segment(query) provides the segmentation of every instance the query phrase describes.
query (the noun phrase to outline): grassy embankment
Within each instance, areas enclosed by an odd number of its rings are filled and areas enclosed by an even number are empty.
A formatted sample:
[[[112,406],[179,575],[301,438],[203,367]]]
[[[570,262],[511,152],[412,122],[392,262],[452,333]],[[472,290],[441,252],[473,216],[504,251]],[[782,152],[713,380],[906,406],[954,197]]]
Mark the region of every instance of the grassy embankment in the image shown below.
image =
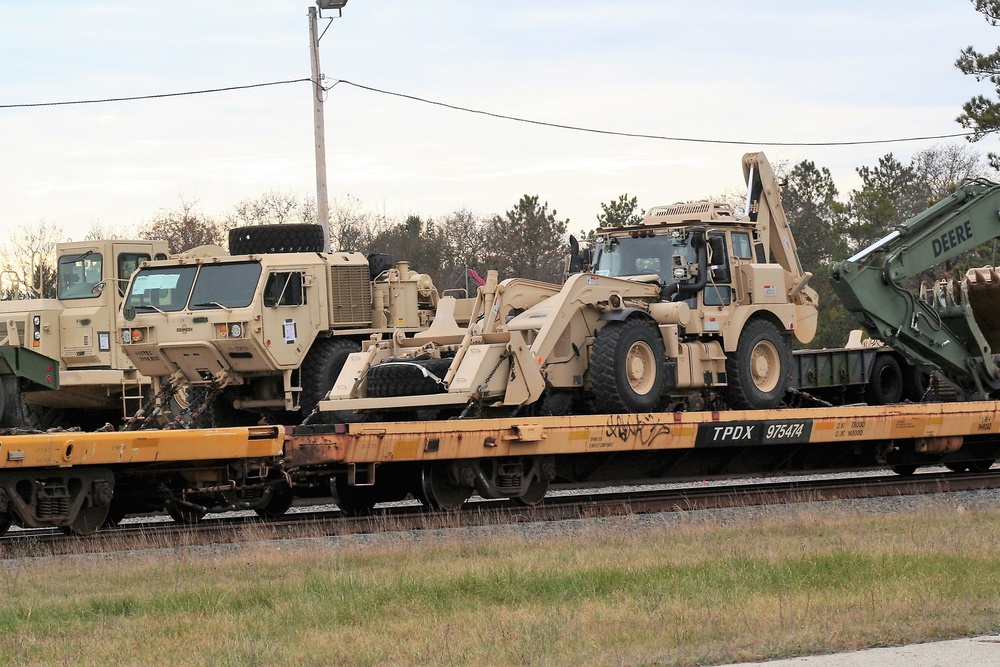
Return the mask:
[[[478,535],[381,537],[375,546],[315,539],[297,543],[263,543],[236,549],[153,550],[92,556],[7,560],[0,569],[0,664],[410,665],[415,664],[521,665],[679,665],[714,664],[1000,631],[1000,512],[929,509],[916,514],[881,516],[830,516],[805,509],[785,518],[741,519],[725,527],[685,520],[649,528],[640,518],[616,520],[617,529],[583,527],[572,535],[527,536],[501,527]]]

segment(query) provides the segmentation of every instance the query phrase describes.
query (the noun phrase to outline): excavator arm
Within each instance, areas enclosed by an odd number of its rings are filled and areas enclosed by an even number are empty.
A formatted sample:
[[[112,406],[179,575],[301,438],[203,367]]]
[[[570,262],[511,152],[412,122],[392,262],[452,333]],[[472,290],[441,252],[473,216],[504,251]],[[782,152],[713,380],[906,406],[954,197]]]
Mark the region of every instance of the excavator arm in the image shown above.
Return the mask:
[[[800,342],[807,343],[813,339],[818,323],[818,293],[808,285],[813,274],[803,270],[797,252],[796,244],[780,198],[780,186],[768,161],[763,152],[745,153],[743,159],[743,171],[747,186],[747,200],[746,213],[757,225],[765,248],[769,247],[776,261],[785,271],[789,302],[795,304],[797,328],[796,335]],[[757,261],[763,263],[768,259],[758,257]]]
[[[970,271],[970,279],[941,281],[931,290],[916,294],[900,285],[903,281],[948,261],[986,241],[1000,237],[1000,185],[980,180],[965,182],[952,194],[897,227],[893,232],[846,260],[833,265],[831,275],[832,286],[847,309],[859,319],[873,336],[882,340],[929,372],[937,372],[952,384],[964,399],[986,399],[1000,394],[1000,371],[990,343],[997,333],[983,326],[986,306],[1000,303],[999,283],[981,270]]]

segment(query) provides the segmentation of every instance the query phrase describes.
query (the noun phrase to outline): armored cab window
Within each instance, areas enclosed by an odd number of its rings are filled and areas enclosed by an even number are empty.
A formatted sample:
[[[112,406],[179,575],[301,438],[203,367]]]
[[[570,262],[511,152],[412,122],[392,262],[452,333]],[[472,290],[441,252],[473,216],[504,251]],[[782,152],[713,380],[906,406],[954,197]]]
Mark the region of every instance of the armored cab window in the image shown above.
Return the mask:
[[[733,256],[738,259],[752,259],[753,257],[750,238],[749,234],[744,232],[732,232]]]
[[[219,308],[241,308],[249,306],[253,301],[262,270],[259,262],[206,264],[201,266],[192,291],[189,306],[190,310],[201,310]]]
[[[117,272],[116,277],[120,280],[117,282],[120,295],[124,295],[127,280],[136,270],[141,263],[150,260],[150,255],[146,253],[119,253],[117,257]]]
[[[182,310],[186,306],[197,269],[195,265],[140,269],[133,277],[125,303],[134,307],[138,313],[152,311],[173,312]]]
[[[268,275],[264,291],[264,306],[269,307],[302,305],[306,303],[305,294],[303,287],[303,277],[301,272],[275,272]]]
[[[75,299],[96,298],[101,292],[94,292],[94,288],[102,281],[103,263],[102,254],[92,251],[86,251],[79,254],[62,256],[59,260],[57,272],[57,293],[59,299]]]
[[[713,232],[708,234],[708,240],[710,252],[710,266],[711,278],[703,293],[703,302],[705,306],[716,305],[728,305],[731,300],[731,289],[728,284],[731,280],[731,272],[726,245],[726,234],[721,232]]]

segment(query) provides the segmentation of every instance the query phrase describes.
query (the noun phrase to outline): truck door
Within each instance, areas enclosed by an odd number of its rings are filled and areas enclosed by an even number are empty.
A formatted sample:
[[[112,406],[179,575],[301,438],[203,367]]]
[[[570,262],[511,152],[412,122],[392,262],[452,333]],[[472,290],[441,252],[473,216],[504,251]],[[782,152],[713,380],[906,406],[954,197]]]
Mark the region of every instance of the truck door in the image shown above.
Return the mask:
[[[60,316],[60,355],[67,369],[90,369],[109,368],[111,363],[111,317],[108,305],[110,297],[104,294],[105,265],[109,262],[105,255],[106,246],[95,244],[91,246],[85,245],[74,246],[59,257],[57,271],[57,296],[64,308]]]
[[[117,369],[129,369],[134,367],[118,344],[119,335],[116,329],[115,322],[130,277],[142,262],[153,260],[149,244],[115,243],[112,246],[112,257],[107,260],[104,271],[105,286],[103,292],[107,314],[107,320],[102,318],[100,329],[97,333],[99,342],[103,343],[103,337],[108,336],[110,361],[111,367]]]
[[[723,232],[709,232],[708,239],[710,256],[709,260],[710,268],[710,278],[702,293],[704,306],[729,306],[732,300],[732,273],[727,245],[727,234]]]
[[[315,338],[319,321],[318,306],[310,296],[310,274],[301,268],[271,267],[265,278],[263,300],[263,317],[266,339],[272,342],[267,350],[279,367],[298,366]]]

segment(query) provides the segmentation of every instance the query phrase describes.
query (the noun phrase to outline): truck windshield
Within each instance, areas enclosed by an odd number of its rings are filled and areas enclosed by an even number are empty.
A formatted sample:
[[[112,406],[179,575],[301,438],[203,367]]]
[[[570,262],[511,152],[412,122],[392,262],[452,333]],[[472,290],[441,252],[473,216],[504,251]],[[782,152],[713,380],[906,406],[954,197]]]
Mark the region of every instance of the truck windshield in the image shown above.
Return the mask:
[[[674,282],[673,276],[674,256],[682,257],[685,263],[692,263],[696,261],[696,253],[683,237],[674,239],[670,234],[662,233],[651,237],[613,237],[595,245],[594,273],[605,276],[620,277],[655,274],[660,277],[660,283],[667,284]]]
[[[94,288],[102,281],[103,269],[102,254],[92,251],[83,252],[64,256],[59,258],[57,273],[57,294],[59,299],[73,299],[94,298],[100,295],[100,291],[94,293]]]
[[[257,291],[257,286],[262,270],[259,262],[204,264],[196,279],[190,302],[190,310],[196,310],[219,308],[241,308],[249,306]]]
[[[247,307],[253,300],[261,272],[260,262],[242,262],[199,265],[142,268],[135,274],[126,302],[140,311],[156,310],[166,312],[175,312],[185,309],[198,310]]]
[[[182,310],[186,304],[198,267],[194,265],[184,266],[141,268],[134,276],[125,303],[134,306],[138,312],[156,310],[170,312]]]

